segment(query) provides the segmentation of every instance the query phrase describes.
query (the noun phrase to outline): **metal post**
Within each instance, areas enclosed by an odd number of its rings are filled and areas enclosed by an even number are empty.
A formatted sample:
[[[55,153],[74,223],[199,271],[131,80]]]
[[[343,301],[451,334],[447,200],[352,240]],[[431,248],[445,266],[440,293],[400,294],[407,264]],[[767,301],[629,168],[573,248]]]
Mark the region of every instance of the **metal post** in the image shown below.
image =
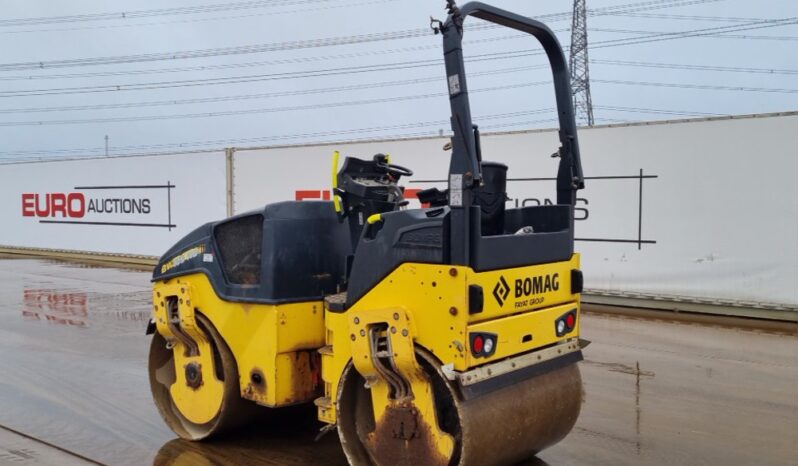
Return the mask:
[[[225,148],[226,172],[226,198],[227,216],[230,217],[234,215],[234,158],[235,148]]]

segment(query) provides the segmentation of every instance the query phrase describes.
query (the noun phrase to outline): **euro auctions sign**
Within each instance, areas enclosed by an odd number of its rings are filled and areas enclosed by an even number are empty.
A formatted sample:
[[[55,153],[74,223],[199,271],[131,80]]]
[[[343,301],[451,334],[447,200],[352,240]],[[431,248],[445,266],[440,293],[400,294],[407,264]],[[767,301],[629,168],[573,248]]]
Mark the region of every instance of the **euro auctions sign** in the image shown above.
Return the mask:
[[[224,151],[213,152],[78,159],[0,165],[0,219],[4,227],[0,232],[0,247],[68,250],[73,251],[155,256],[163,254],[181,237],[207,222],[224,218],[227,212],[226,160]]]
[[[21,217],[30,217],[44,224],[65,224],[108,225],[134,227],[166,228],[170,230],[177,226],[172,222],[171,197],[175,185],[168,182],[162,185],[77,186],[67,192],[21,192]]]

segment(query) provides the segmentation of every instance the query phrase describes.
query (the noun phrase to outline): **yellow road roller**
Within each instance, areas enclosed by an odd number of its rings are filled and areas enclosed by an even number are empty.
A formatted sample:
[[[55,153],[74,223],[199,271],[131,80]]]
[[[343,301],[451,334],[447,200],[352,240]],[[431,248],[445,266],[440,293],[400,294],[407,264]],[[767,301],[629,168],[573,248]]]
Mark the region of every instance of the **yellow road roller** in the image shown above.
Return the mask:
[[[582,401],[580,323],[580,296],[583,281],[578,254],[574,253],[574,207],[577,191],[584,187],[566,58],[553,32],[542,23],[476,2],[459,7],[449,0],[447,21],[433,22],[433,29],[442,36],[451,111],[451,157],[447,189],[428,189],[418,193],[422,208],[409,208],[399,181],[414,174],[381,153],[365,159],[334,156],[332,201],[284,201],[197,228],[164,254],[153,274],[153,315],[147,332],[153,335],[148,369],[154,400],[166,423],[183,439],[206,440],[245,421],[259,405],[270,409],[313,402],[326,431],[336,429],[348,461],[353,465],[505,465],[520,462],[564,438],[576,422]],[[472,124],[462,50],[463,22],[469,15],[530,34],[542,44],[551,65],[558,109],[560,142],[555,204],[506,209],[507,165],[482,160],[479,130]]]

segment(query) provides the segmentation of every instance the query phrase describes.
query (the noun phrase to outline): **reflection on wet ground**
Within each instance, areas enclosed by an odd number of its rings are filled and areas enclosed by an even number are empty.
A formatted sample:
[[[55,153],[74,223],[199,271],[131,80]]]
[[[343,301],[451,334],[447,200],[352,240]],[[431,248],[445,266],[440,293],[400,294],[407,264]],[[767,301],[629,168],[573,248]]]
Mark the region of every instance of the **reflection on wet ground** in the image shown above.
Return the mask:
[[[45,289],[24,289],[22,314],[24,318],[32,320],[41,320],[63,325],[85,326],[85,319],[88,314],[88,299],[86,293],[81,292],[73,293],[61,292]]]
[[[319,465],[346,466],[347,462],[339,444],[336,432],[329,432],[316,441],[321,424],[316,421],[316,413],[313,406],[303,406],[281,410],[276,413],[266,412],[249,427],[233,432],[214,442],[202,443],[173,439],[163,445],[158,451],[153,462],[153,466],[185,466],[208,465],[236,463],[257,466],[264,465]]]
[[[314,443],[318,427],[312,407],[265,414],[253,426],[215,442],[199,444],[177,440],[160,419],[150,399],[146,368],[149,339],[143,334],[149,314],[149,274],[141,271],[80,266],[43,259],[0,259],[0,424],[100,462],[118,465],[193,465],[216,464],[280,465],[346,465],[335,432]],[[585,351],[586,361],[581,364],[585,394],[582,414],[573,432],[565,440],[528,462],[527,466],[647,464],[796,464],[798,435],[798,339],[794,335],[694,324],[587,314],[582,323],[584,337],[594,342]],[[0,457],[13,447],[5,437],[0,436]]]

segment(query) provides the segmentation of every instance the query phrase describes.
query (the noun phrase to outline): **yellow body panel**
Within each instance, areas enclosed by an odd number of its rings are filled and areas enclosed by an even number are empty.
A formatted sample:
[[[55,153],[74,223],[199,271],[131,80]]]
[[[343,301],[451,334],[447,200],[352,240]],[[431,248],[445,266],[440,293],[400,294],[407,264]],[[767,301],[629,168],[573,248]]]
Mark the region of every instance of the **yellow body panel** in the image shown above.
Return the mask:
[[[579,318],[573,331],[561,337],[556,336],[555,321],[571,310],[576,309],[578,315],[578,303],[570,303],[532,312],[524,313],[471,325],[467,328],[469,332],[485,332],[497,334],[498,339],[495,353],[489,357],[475,358],[470,350],[468,354],[468,365],[471,367],[498,360],[514,355],[552,344],[578,335],[579,327]]]
[[[338,187],[338,180],[337,175],[340,155],[339,151],[334,151],[332,169],[332,184],[333,200],[335,211],[340,214],[343,210],[341,198],[336,192],[336,188]]]
[[[269,407],[277,407],[310,401],[316,396],[320,372],[318,350],[324,343],[323,305],[322,301],[281,304],[251,304],[225,301],[218,297],[207,276],[201,273],[197,273],[154,284],[154,296],[176,286],[190,286],[194,308],[208,318],[226,342],[236,359],[242,397],[252,400]],[[156,321],[160,333],[169,340],[170,336]],[[258,374],[262,382],[257,384],[253,380],[253,374]],[[204,357],[209,350],[201,350],[200,354]],[[203,377],[205,372],[205,363],[203,363]]]
[[[469,324],[476,323],[571,302],[578,303],[578,295],[571,295],[571,269],[579,269],[579,257],[576,253],[570,261],[477,273],[468,267],[409,263],[400,266],[348,310],[346,314],[356,314],[389,307],[404,309],[410,318],[413,337],[418,344],[430,351],[444,364],[452,363],[455,370],[463,371],[470,367],[465,352],[468,345],[466,332]],[[557,289],[524,297],[523,286],[525,279],[557,274]],[[469,285],[480,285],[483,290],[484,300],[483,312],[469,314],[468,291]],[[510,289],[502,307],[493,295],[493,291],[503,276]],[[516,298],[515,283],[521,279],[522,293]]]
[[[580,267],[580,254],[574,254],[570,261],[483,272],[470,272],[468,279],[469,284],[478,284],[484,289],[484,308],[483,312],[471,315],[469,322],[479,322],[516,313],[545,308],[564,303],[578,301],[578,295],[571,294],[571,271]],[[499,302],[494,293],[502,297],[502,286],[507,286],[506,298]]]
[[[480,365],[579,336],[578,317],[576,329],[561,337],[555,336],[554,321],[568,311],[579,308],[579,294],[571,294],[571,271],[579,268],[579,255],[575,253],[569,261],[485,272],[476,272],[469,267],[431,264],[407,263],[398,267],[344,313],[325,310],[328,352],[323,358],[323,373],[326,401],[319,409],[319,420],[330,423],[337,422],[336,404],[341,376],[349,361],[353,360],[358,371],[365,376],[374,372],[360,333],[353,320],[370,321],[387,313],[399,313],[406,325],[413,343],[429,351],[444,365],[456,371],[464,371]],[[471,355],[468,339],[471,330],[498,334],[496,353],[488,358],[476,358]],[[483,306],[481,312],[469,314],[469,285],[479,285],[483,291]],[[390,402],[387,397],[377,397],[379,391],[372,391],[376,420],[384,412]],[[417,394],[416,403],[423,406],[428,401],[418,400],[418,396],[429,396],[421,389]],[[523,341],[525,335],[533,335],[530,342]],[[413,371],[404,374],[414,380]]]
[[[433,396],[433,389],[426,375],[416,360],[415,348],[410,330],[411,326],[409,316],[401,308],[386,308],[362,313],[349,313],[349,326],[353,363],[358,372],[363,376],[370,387],[375,417],[378,424],[389,415],[388,411],[407,410],[414,410],[428,423],[435,446],[443,457],[447,458],[451,456],[454,448],[454,438],[439,429]],[[391,397],[390,386],[376,368],[372,355],[372,347],[369,341],[369,330],[385,326],[385,331],[377,332],[387,340],[391,358],[397,372],[403,376],[409,384],[410,392]]]
[[[338,421],[334,405],[337,398],[341,376],[351,360],[351,353],[348,349],[351,342],[348,328],[347,315],[342,313],[333,313],[325,310],[326,342],[325,350],[321,351],[322,361],[322,380],[324,384],[325,404],[317,403],[319,420],[330,424],[334,424]],[[344,353],[341,357],[335,353],[335,348],[341,348]]]

